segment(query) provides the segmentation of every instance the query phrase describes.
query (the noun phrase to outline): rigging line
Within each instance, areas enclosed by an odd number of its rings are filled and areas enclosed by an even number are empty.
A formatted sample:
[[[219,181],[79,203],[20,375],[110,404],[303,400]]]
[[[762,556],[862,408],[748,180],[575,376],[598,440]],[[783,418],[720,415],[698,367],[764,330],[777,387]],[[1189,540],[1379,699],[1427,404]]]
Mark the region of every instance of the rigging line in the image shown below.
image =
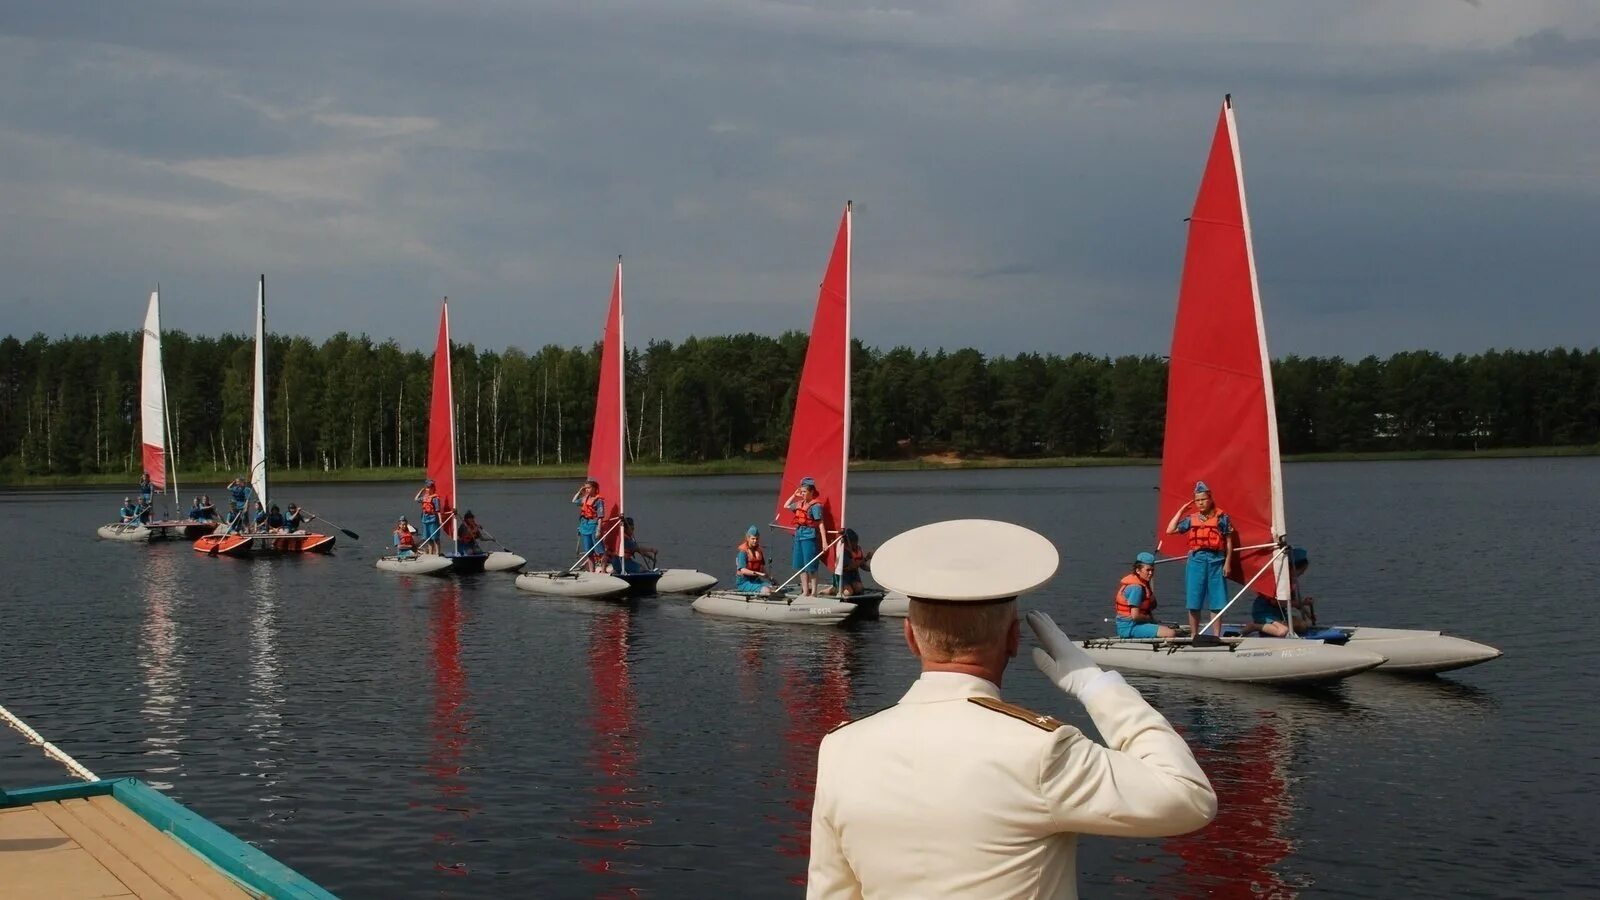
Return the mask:
[[[0,717],[12,728],[24,736],[30,744],[40,747],[46,756],[62,764],[75,776],[86,781],[97,782],[100,778],[52,743],[46,740],[36,731],[2,706],[0,706]]]

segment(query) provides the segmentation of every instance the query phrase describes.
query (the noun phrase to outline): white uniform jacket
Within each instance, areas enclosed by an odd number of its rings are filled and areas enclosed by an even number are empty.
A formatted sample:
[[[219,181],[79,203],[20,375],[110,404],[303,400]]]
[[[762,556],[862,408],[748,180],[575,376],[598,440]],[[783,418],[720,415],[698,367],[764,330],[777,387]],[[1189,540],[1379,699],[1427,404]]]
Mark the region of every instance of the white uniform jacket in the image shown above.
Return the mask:
[[[1148,837],[1184,834],[1206,825],[1216,813],[1216,795],[1189,749],[1161,715],[1115,673],[1104,673],[1082,692],[1081,702],[1110,747],[1098,744],[1073,727],[1000,701],[998,687],[985,679],[957,673],[924,673],[897,705],[833,731],[821,743],[813,813],[808,898],[1076,898],[1076,834]]]

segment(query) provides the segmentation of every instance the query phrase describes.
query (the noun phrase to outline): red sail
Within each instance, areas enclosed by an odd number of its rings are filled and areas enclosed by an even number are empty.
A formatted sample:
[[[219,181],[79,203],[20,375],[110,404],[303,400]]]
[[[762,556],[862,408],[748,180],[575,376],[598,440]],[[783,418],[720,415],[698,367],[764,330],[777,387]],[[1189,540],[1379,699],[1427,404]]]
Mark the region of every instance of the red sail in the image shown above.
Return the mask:
[[[438,337],[434,357],[434,366],[428,436],[427,477],[433,481],[444,511],[453,512],[456,508],[455,438],[448,316],[448,299],[442,305]],[[455,534],[455,519],[452,515],[443,525],[442,532],[453,538]]]
[[[1242,548],[1275,543],[1285,532],[1280,467],[1271,377],[1255,271],[1232,105],[1224,102],[1190,223],[1171,352],[1157,528],[1160,535],[1176,509],[1192,498],[1196,481],[1206,482],[1218,507],[1229,514]],[[1234,576],[1262,592],[1288,598],[1287,566],[1266,567],[1273,551],[1267,548],[1242,551]],[[1169,556],[1188,552],[1184,535],[1161,535],[1161,552]]]
[[[804,476],[813,478],[829,514],[827,523],[830,539],[844,526],[850,409],[850,331],[851,207],[847,204],[839,225],[832,254],[821,286],[795,405],[784,474],[779,493],[776,522],[789,522],[792,515],[783,506]],[[832,568],[837,555],[830,550],[825,561]]]
[[[624,510],[624,468],[626,449],[623,310],[622,305],[622,263],[618,259],[602,347],[596,408],[590,448],[589,477],[600,483],[602,496],[608,499],[606,519],[600,526],[600,534],[610,533],[606,544],[614,555],[622,555],[623,534],[621,528],[614,527],[610,519]]]

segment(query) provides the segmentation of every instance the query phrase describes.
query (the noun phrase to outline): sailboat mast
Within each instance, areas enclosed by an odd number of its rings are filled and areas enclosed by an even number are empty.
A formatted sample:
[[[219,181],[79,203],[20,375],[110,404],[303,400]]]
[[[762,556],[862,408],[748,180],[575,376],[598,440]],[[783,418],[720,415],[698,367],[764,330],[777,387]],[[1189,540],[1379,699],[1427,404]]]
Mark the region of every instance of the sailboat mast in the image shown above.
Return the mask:
[[[445,354],[444,374],[445,378],[445,394],[449,399],[448,405],[449,427],[449,455],[447,483],[447,497],[452,507],[452,513],[461,508],[456,486],[457,437],[453,387],[453,362],[450,357],[452,347],[448,319],[448,296],[442,300],[440,352]],[[449,534],[454,542],[456,533],[456,526],[441,523],[441,530]]]
[[[626,409],[625,360],[626,352],[624,315],[622,258],[619,253],[615,279],[617,302],[617,323],[615,355],[615,366],[617,387],[615,401],[617,421],[616,464],[616,508],[621,515],[626,515],[625,492],[626,441],[628,433],[626,423]],[[625,532],[619,527],[616,537],[616,556],[624,556]]]
[[[258,300],[256,320],[256,347],[254,363],[254,389],[252,415],[252,431],[250,465],[250,481],[263,511],[269,510],[267,465],[266,392],[265,364],[266,344],[265,313],[265,275],[261,274],[258,283]]]
[[[1251,224],[1246,195],[1240,146],[1231,95],[1225,95],[1224,108],[1237,183],[1239,207],[1242,221],[1246,255],[1262,373],[1270,480],[1271,527],[1273,539],[1280,540],[1286,535],[1286,523],[1282,471],[1275,403],[1275,395],[1254,253]],[[1277,599],[1287,602],[1291,596],[1288,560],[1280,556],[1274,563],[1274,579]]]
[[[853,229],[853,201],[847,201],[845,212],[844,343],[843,354],[843,424],[842,457],[840,461],[840,487],[837,499],[838,509],[838,527],[841,532],[847,527],[846,509],[852,421],[852,255]],[[835,574],[842,574],[844,553],[835,554]]]
[[[184,511],[181,505],[181,493],[179,489],[175,445],[176,439],[172,424],[171,408],[168,399],[164,371],[164,355],[161,348],[162,330],[160,324],[159,299],[159,283],[152,297],[152,304],[155,309],[154,317],[155,321],[154,335],[157,342],[159,388],[162,406],[162,435],[163,469],[170,467],[171,486],[170,495],[175,515],[181,518]]]

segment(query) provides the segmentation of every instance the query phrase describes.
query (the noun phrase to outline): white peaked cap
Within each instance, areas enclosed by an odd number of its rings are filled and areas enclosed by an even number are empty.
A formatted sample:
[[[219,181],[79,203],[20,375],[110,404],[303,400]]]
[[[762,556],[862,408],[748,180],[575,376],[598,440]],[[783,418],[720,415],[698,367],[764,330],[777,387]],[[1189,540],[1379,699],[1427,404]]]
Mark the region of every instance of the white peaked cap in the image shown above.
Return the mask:
[[[1049,581],[1060,564],[1058,552],[1049,540],[1030,529],[997,520],[965,519],[932,523],[898,534],[879,547],[871,557],[872,578],[885,587],[913,598],[951,602],[969,602],[1005,599],[1030,591]]]

